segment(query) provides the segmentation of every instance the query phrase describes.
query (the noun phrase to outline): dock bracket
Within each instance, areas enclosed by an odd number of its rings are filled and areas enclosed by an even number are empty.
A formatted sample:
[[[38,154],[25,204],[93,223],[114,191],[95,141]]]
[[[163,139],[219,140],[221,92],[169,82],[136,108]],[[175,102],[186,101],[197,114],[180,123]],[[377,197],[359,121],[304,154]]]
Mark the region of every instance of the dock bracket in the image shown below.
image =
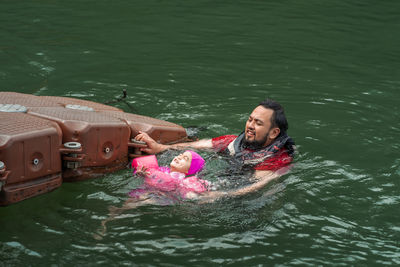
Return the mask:
[[[84,158],[84,154],[82,152],[82,147],[80,143],[78,142],[66,142],[65,144],[64,142],[64,147],[60,149],[60,153],[64,155],[63,156],[62,158],[64,163],[64,166],[69,169],[76,169],[80,167]]]

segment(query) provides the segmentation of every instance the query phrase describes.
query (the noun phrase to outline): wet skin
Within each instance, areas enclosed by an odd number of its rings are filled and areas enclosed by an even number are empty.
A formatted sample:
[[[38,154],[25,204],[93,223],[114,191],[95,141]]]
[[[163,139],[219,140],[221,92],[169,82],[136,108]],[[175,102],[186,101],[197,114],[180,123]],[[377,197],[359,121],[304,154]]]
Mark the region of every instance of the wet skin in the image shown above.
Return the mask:
[[[278,127],[271,127],[271,118],[274,111],[271,109],[264,108],[263,106],[257,106],[250,115],[246,123],[245,130],[245,140],[249,143],[257,144],[261,146],[265,146],[269,145],[272,141],[274,139],[279,135],[280,131]]]
[[[187,151],[177,156],[172,160],[170,164],[170,168],[171,172],[176,171],[174,172],[188,173],[188,172],[190,168],[192,159],[192,154],[189,152]]]

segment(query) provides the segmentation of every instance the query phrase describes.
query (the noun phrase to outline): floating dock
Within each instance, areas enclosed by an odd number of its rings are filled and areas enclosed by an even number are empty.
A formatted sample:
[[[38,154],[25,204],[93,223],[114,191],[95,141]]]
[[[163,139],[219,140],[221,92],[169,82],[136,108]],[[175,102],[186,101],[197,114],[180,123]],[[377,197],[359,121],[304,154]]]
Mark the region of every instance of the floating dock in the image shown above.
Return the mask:
[[[144,116],[124,112],[120,109],[110,106],[89,101],[65,97],[45,96],[37,96],[12,92],[0,92],[0,205],[3,206],[18,202],[53,190],[61,186],[63,182],[84,180],[125,168],[131,158],[141,155],[138,149],[144,145],[134,142],[134,138],[140,131],[148,133],[154,140],[164,144],[187,141],[186,129],[176,124]]]

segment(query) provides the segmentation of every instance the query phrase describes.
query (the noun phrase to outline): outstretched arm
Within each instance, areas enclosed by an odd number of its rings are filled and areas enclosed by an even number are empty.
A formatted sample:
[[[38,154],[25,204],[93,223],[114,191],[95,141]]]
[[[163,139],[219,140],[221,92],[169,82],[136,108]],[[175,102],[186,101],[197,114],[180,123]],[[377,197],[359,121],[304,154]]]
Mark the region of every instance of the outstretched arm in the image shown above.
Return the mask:
[[[205,203],[212,202],[222,197],[236,197],[245,195],[259,190],[263,188],[270,182],[280,176],[280,172],[268,171],[262,171],[258,170],[254,173],[253,177],[255,181],[253,184],[246,186],[242,188],[228,191],[210,191],[204,193],[199,197],[200,203]]]
[[[269,171],[264,171],[258,170],[254,173],[253,177],[256,181],[256,182],[248,186],[232,191],[228,192],[228,195],[235,196],[240,196],[257,191],[263,188],[271,181],[279,177],[279,175],[277,172]]]
[[[194,142],[180,143],[169,145],[159,144],[146,133],[142,132],[138,132],[140,133],[135,137],[136,140],[146,142],[147,146],[147,148],[141,148],[140,150],[148,154],[156,154],[164,151],[170,149],[178,149],[176,150],[188,148],[201,149],[212,149],[212,143],[211,139],[205,139],[199,140]]]

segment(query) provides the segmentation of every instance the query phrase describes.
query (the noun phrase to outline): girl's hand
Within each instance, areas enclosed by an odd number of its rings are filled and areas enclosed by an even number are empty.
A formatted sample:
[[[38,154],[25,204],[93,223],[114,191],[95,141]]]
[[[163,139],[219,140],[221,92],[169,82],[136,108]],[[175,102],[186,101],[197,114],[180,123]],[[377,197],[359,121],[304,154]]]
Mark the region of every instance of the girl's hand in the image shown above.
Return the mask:
[[[135,175],[136,173],[139,177],[140,176],[144,177],[150,174],[148,170],[150,170],[147,167],[139,165],[136,170],[136,171]]]

